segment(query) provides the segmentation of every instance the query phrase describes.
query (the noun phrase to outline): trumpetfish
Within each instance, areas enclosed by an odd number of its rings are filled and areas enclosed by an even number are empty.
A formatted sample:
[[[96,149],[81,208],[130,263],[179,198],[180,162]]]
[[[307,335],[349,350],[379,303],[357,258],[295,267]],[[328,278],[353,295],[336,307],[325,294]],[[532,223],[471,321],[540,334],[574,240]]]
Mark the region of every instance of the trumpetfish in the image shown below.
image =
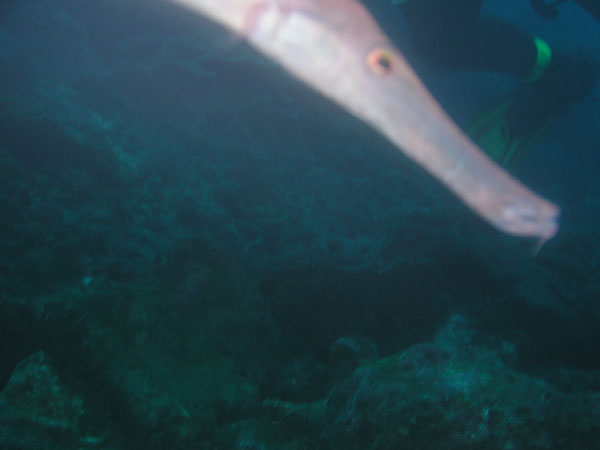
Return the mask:
[[[294,76],[382,134],[398,149],[442,183],[474,212],[502,232],[518,236],[538,238],[540,245],[555,235],[558,229],[559,207],[533,192],[486,156],[458,127],[429,92],[398,49],[391,42],[364,6],[357,0],[170,0],[214,21],[243,37],[256,49],[276,62]]]

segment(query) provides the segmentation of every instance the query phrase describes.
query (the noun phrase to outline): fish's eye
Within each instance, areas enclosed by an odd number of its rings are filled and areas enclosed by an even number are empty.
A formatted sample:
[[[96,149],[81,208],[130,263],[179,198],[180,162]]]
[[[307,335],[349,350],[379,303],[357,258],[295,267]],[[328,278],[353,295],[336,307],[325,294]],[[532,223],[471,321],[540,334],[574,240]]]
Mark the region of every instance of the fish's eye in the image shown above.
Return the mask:
[[[387,75],[392,71],[393,67],[393,56],[391,52],[387,50],[378,48],[371,51],[368,55],[366,61],[369,67],[375,74],[380,75]]]

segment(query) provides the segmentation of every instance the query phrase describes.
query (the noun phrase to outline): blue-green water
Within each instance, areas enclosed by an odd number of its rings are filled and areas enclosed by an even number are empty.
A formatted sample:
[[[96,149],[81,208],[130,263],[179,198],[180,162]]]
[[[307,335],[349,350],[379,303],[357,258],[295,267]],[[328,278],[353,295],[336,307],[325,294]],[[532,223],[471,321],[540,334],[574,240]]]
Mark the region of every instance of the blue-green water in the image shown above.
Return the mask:
[[[510,171],[530,187],[561,205],[561,232],[532,257],[533,242],[503,235],[478,219],[441,186],[369,128],[285,74],[237,38],[201,18],[157,1],[3,0],[0,13],[0,449],[443,449],[600,449],[600,185],[598,181],[600,109],[597,86],[569,109]],[[465,127],[481,109],[519,87],[519,81],[503,74],[432,67],[418,51],[401,10],[383,1],[370,1],[372,12],[457,122]],[[600,57],[600,24],[571,1],[560,6],[557,20],[542,20],[525,1],[486,1],[482,12],[541,36],[560,52]],[[557,86],[557,97],[573,87]]]

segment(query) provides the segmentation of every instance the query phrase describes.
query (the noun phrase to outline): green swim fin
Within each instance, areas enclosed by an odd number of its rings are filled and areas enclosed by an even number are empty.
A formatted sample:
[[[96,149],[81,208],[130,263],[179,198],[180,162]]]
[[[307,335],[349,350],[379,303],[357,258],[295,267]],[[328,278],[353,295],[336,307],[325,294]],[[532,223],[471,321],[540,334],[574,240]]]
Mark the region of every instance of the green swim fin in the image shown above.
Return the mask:
[[[515,135],[511,130],[506,119],[508,110],[518,97],[513,95],[503,99],[477,116],[468,128],[468,133],[472,140],[494,160],[505,168],[513,164],[527,152],[548,129],[554,121],[554,117],[550,117],[534,130],[526,135]]]

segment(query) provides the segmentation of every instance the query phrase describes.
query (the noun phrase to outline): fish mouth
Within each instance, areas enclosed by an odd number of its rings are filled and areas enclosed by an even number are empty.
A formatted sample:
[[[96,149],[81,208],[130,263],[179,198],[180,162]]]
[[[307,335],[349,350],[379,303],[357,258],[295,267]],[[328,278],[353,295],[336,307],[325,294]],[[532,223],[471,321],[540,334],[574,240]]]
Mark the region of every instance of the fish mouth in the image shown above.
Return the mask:
[[[528,237],[538,237],[544,241],[546,241],[554,237],[558,231],[559,225],[560,209],[555,205],[547,201],[543,201],[535,206],[529,204],[523,205],[519,203],[505,206],[500,215],[502,223],[498,226],[501,230],[514,235]]]

